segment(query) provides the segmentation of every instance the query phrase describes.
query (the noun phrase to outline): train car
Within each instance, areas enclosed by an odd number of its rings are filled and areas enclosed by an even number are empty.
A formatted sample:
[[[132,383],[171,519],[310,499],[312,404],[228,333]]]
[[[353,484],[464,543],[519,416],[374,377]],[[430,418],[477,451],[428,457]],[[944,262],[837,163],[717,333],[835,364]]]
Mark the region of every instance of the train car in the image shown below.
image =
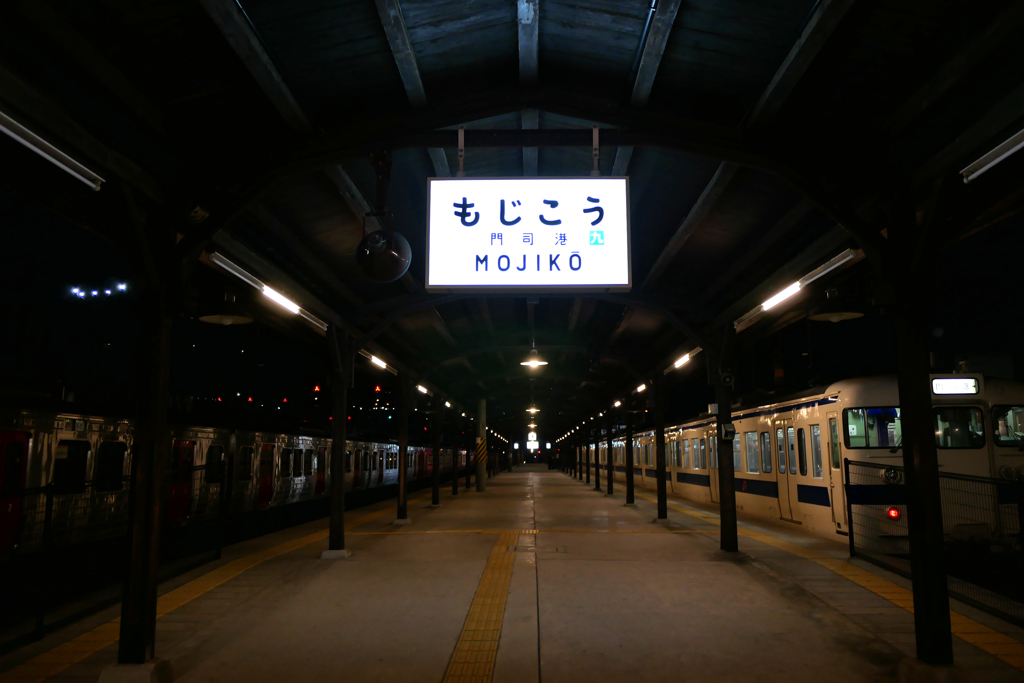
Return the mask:
[[[771,404],[733,409],[733,422],[736,432],[731,455],[717,453],[715,416],[709,415],[666,428],[666,475],[674,492],[698,502],[718,503],[719,494],[718,477],[721,465],[734,467],[737,508],[755,516],[798,523],[824,536],[848,533],[843,459],[902,466],[899,395],[895,376],[848,379]],[[1024,384],[972,374],[932,375],[933,416],[940,471],[1015,481],[1024,475]],[[635,436],[634,453],[637,486],[655,487],[653,431]],[[900,483],[897,469],[879,468],[879,483]],[[616,451],[616,478],[624,479],[624,445]]]
[[[77,542],[125,534],[129,520],[128,495],[134,428],[131,420],[58,412],[0,410],[0,553],[38,549],[45,533],[50,542]],[[180,526],[215,518],[224,512],[236,514],[311,501],[330,493],[331,439],[321,435],[246,431],[212,427],[172,425],[169,429],[161,503],[166,524]],[[388,442],[349,441],[344,458],[345,489],[349,491],[392,485],[398,482],[400,461],[398,444]],[[431,450],[410,444],[405,461],[409,482],[429,478],[432,465]],[[443,474],[452,471],[451,450],[440,464]],[[465,461],[465,451],[459,451],[461,464]]]

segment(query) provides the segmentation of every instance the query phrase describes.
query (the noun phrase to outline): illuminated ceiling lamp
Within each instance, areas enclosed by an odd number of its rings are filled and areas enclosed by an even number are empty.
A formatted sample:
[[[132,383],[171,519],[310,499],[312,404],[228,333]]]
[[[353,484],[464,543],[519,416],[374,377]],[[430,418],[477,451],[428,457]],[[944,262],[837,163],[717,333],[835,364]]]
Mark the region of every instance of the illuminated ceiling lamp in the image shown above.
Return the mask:
[[[528,412],[534,415],[539,412],[540,412],[539,409],[535,408],[536,407],[531,407],[526,410],[526,412]]]
[[[521,362],[521,365],[530,367],[532,369],[549,364],[541,359],[538,352],[534,347],[529,353],[527,359]]]
[[[834,323],[864,317],[864,312],[852,302],[841,296],[837,289],[828,289],[826,293],[826,301],[812,310],[808,318],[815,321],[826,321]]]

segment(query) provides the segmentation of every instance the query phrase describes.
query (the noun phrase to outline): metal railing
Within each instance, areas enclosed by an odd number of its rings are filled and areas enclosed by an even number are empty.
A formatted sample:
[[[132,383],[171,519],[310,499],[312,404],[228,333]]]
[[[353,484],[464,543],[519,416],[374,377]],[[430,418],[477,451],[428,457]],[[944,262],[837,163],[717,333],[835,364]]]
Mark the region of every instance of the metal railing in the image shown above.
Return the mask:
[[[1017,624],[1024,625],[1024,538],[1024,482],[940,472],[939,479],[948,588],[951,596]],[[846,459],[845,464],[850,553],[906,577],[911,577],[910,552],[903,467]]]

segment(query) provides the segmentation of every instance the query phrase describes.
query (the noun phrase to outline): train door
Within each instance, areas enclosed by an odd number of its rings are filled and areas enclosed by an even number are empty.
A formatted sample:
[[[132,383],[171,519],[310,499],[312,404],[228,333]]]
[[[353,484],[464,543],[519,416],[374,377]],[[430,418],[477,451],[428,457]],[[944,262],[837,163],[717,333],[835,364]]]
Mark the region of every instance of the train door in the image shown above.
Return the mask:
[[[796,467],[795,444],[795,438],[792,420],[777,420],[773,422],[777,465],[777,485],[779,500],[779,511],[782,519],[793,521],[793,503],[791,494],[796,488],[795,472],[791,473],[790,468]]]
[[[23,502],[23,494],[26,471],[29,440],[29,434],[24,432],[0,432],[0,552],[12,549],[17,539]]]
[[[260,450],[258,470],[258,482],[257,505],[261,506],[269,504],[273,494],[273,480],[274,458],[275,444],[265,443],[260,445]]]
[[[385,467],[385,450],[374,451],[376,457],[377,465],[377,486],[383,486]]]
[[[171,468],[168,499],[167,522],[183,522],[188,516],[191,506],[194,462],[196,441],[176,439],[172,443]]]
[[[315,470],[316,476],[314,488],[314,496],[320,496],[324,492],[325,484],[326,460],[326,455],[327,447],[321,446],[317,448]]]
[[[717,433],[715,428],[710,428],[705,431],[702,441],[706,439],[707,444],[709,472],[710,494],[712,502],[718,502],[720,497],[719,482],[719,477],[717,445]]]
[[[841,440],[839,436],[838,416],[837,412],[831,412],[827,414],[828,426],[828,441],[830,484],[830,496],[832,507],[833,521],[837,523],[837,528],[845,529],[847,522],[846,515],[847,511],[845,503],[845,492],[843,484],[843,478]]]
[[[354,449],[353,462],[353,467],[354,471],[353,482],[353,488],[356,489],[365,488],[365,483],[363,480],[363,475],[365,471],[365,464],[363,461],[363,451],[359,448]]]

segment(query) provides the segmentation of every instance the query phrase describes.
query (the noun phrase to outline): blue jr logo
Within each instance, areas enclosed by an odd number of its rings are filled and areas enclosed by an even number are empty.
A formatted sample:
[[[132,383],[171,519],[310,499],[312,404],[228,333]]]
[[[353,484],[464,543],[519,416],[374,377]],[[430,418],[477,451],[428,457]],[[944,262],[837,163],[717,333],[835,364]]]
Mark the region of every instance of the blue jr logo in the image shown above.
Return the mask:
[[[604,235],[603,231],[589,231],[589,245],[604,245]]]

